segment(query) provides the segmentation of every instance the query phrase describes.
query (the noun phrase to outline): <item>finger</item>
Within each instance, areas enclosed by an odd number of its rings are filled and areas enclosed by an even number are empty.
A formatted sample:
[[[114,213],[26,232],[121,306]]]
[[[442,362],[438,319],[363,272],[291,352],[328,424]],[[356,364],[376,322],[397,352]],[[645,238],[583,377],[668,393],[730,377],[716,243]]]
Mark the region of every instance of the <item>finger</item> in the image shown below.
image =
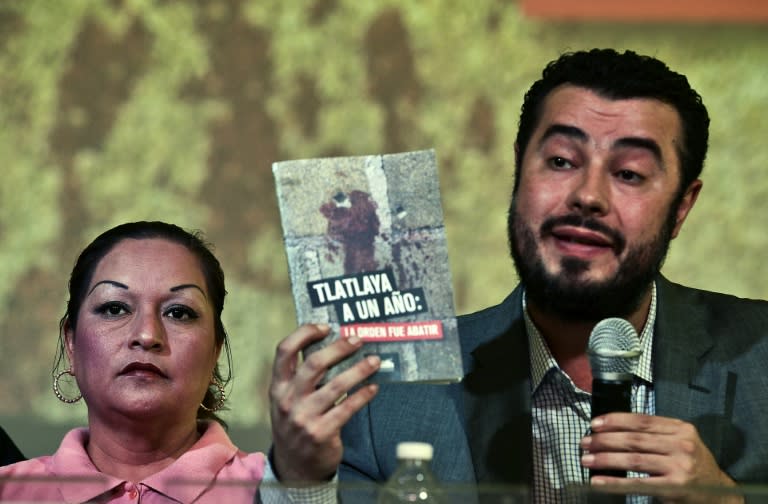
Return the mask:
[[[351,368],[341,373],[322,387],[304,398],[301,402],[296,404],[292,413],[292,418],[303,419],[299,423],[311,425],[312,438],[315,444],[325,442],[338,434],[341,428],[349,419],[375,396],[378,390],[378,385],[372,384],[361,387],[353,393],[340,400],[340,396],[347,394],[351,389],[376,372],[381,364],[378,356],[370,356],[356,364]]]
[[[380,358],[376,356],[368,356],[336,376],[327,383],[306,396],[301,406],[300,414],[310,416],[322,415],[338,404],[346,403],[350,397],[340,401],[343,396],[378,370],[380,365]]]
[[[322,379],[330,368],[357,352],[363,346],[363,341],[357,337],[337,339],[327,346],[319,350],[312,352],[298,368],[296,374],[294,381],[295,387],[299,394],[307,394],[313,392]]]
[[[593,433],[581,440],[580,446],[583,450],[591,453],[604,452],[626,452],[668,454],[675,452],[677,440],[669,438],[670,436],[640,432],[609,432]]]
[[[350,418],[373,399],[378,392],[379,388],[377,384],[369,384],[359,388],[354,392],[339,401],[334,402],[329,409],[322,414],[316,421],[318,429],[318,434],[324,436],[326,440],[338,435],[342,427],[348,422]]]
[[[628,478],[605,476],[595,476],[590,479],[590,484],[601,493],[612,494],[619,494],[625,496],[632,494],[640,496],[657,497],[657,498],[666,497],[671,498],[680,496],[680,487],[672,486],[670,484],[659,479],[646,477],[638,478]],[[599,498],[595,501],[600,502]],[[623,498],[619,501],[623,502]]]
[[[348,422],[351,417],[375,397],[379,389],[377,384],[369,384],[357,390],[342,401],[335,405],[323,415],[320,420],[320,424],[324,432],[325,436],[330,437],[338,434],[342,427]]]
[[[581,462],[584,467],[594,470],[617,470],[628,471],[653,475],[668,475],[673,469],[673,462],[670,457],[664,455],[644,453],[618,452],[601,452],[593,453],[591,452],[582,456]]]
[[[590,425],[592,432],[626,431],[643,432],[661,434],[676,434],[686,423],[678,419],[643,414],[631,413],[610,413],[593,419]]]
[[[331,380],[316,391],[315,396],[318,402],[318,406],[322,411],[326,411],[332,407],[343,402],[338,399],[344,396],[351,390],[372,375],[377,372],[380,367],[381,361],[380,357],[374,355],[370,355],[358,362],[353,366],[338,375]],[[349,400],[348,396],[344,401]]]
[[[273,381],[289,380],[293,378],[298,364],[298,358],[301,351],[312,342],[320,340],[328,335],[330,328],[324,324],[304,324],[280,342],[277,347],[273,368]]]

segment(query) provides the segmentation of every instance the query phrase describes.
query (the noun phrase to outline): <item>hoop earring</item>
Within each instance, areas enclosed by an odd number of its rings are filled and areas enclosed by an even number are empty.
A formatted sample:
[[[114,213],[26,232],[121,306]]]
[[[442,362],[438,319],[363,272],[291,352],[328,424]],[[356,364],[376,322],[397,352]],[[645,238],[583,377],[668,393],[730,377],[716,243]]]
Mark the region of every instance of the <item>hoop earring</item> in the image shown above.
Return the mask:
[[[59,384],[59,380],[63,375],[68,374],[73,377],[75,376],[71,368],[60,372],[54,376],[53,385],[53,389],[54,393],[59,400],[63,402],[68,404],[72,404],[78,402],[82,398],[82,394],[79,393],[76,397],[72,398],[68,398],[61,392]]]
[[[226,391],[223,384],[215,377],[213,377],[211,383],[217,388],[218,392],[218,398],[212,408],[206,407],[201,401],[200,406],[201,408],[208,412],[214,413],[222,409],[224,404],[226,400]]]

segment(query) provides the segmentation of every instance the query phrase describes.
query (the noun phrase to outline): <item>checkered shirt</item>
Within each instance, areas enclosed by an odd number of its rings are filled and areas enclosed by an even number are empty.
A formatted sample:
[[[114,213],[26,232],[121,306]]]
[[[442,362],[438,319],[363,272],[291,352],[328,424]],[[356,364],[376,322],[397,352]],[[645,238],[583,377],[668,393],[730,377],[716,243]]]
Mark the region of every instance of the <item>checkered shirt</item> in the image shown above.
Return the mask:
[[[591,394],[578,388],[567,374],[558,366],[545,341],[529,317],[524,293],[523,298],[523,308],[529,344],[529,357],[531,365],[533,457],[533,494],[535,502],[581,502],[584,497],[577,492],[569,491],[569,487],[587,485],[589,481],[589,470],[581,465],[580,440],[590,431],[591,409]],[[651,359],[652,355],[653,330],[656,314],[656,287],[654,283],[650,310],[640,338],[643,351],[633,381],[631,406],[632,412],[655,415],[655,408]],[[628,502],[651,502],[641,497],[628,497]],[[628,477],[644,477],[648,475],[629,472]]]

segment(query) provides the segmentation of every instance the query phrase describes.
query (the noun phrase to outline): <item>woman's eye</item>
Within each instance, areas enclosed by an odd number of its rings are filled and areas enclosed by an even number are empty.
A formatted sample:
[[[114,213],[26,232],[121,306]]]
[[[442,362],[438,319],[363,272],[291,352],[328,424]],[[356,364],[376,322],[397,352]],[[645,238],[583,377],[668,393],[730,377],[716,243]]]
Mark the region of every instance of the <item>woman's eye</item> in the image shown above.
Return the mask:
[[[165,315],[173,319],[180,320],[190,320],[198,318],[198,316],[196,312],[190,308],[185,306],[174,306],[166,310]]]
[[[121,315],[129,312],[128,308],[125,304],[116,302],[107,302],[99,306],[96,311],[103,315],[112,316],[112,317]]]

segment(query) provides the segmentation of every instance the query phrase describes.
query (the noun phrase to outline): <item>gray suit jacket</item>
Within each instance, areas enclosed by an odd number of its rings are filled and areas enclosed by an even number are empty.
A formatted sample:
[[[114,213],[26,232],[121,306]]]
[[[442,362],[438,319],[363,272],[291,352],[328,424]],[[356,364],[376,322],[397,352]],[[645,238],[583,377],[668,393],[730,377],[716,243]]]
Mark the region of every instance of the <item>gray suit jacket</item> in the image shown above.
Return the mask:
[[[521,309],[521,287],[516,288],[500,305],[458,318],[466,378],[460,383],[444,385],[424,384],[383,384],[377,397],[345,426],[342,434],[345,450],[340,473],[341,481],[360,480],[386,481],[396,465],[395,446],[400,441],[427,441],[436,448],[432,466],[441,481],[529,484],[532,472],[530,378],[527,340]],[[660,277],[657,282],[658,304],[654,344],[654,385],[657,414],[692,422],[722,469],[741,483],[768,483],[768,303],[683,287]]]

